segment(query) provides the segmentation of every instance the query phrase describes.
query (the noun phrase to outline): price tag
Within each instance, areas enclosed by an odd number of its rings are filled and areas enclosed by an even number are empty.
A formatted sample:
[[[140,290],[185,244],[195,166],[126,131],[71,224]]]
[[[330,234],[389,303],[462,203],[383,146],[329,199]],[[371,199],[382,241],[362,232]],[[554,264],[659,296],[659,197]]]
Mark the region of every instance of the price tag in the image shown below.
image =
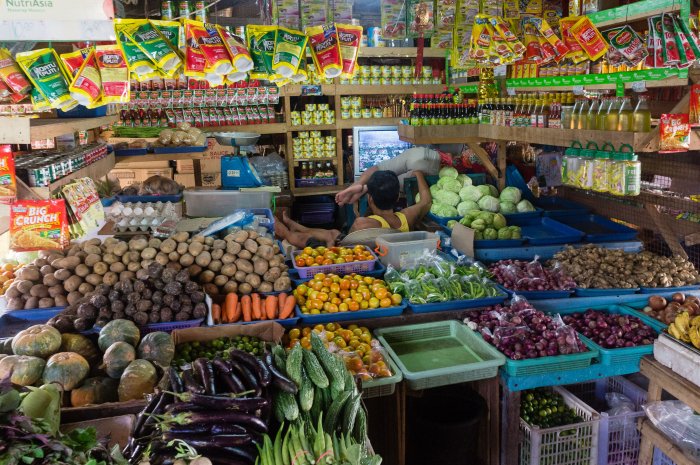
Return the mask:
[[[511,96],[515,96],[516,94],[516,89],[514,88],[507,88],[507,95]]]
[[[625,89],[624,83],[622,82],[617,82],[616,85],[616,97],[624,97]]]
[[[302,85],[301,88],[301,95],[304,96],[321,96],[322,94],[322,87],[319,85]]]
[[[573,86],[572,90],[575,95],[583,95],[584,93],[584,87],[581,85],[577,85]]]
[[[636,81],[631,83],[631,87],[633,91],[639,93],[646,92],[647,90],[645,83],[645,81]]]
[[[502,77],[506,76],[507,72],[507,66],[505,65],[501,65],[493,68],[494,77]]]

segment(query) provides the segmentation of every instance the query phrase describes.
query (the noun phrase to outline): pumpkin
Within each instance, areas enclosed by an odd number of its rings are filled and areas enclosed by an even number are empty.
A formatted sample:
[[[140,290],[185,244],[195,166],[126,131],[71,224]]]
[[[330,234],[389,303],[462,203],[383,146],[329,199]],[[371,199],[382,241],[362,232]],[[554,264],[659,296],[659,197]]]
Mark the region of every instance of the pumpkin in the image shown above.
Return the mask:
[[[144,336],[138,347],[138,358],[148,360],[163,367],[167,367],[171,364],[175,351],[175,345],[170,335],[164,332],[153,332]]]
[[[81,334],[65,333],[61,335],[62,341],[60,349],[60,352],[74,352],[79,354],[84,358],[92,365],[97,363],[100,357],[100,353],[94,343],[88,338]]]
[[[12,343],[13,337],[9,337],[4,339],[0,340],[0,354],[12,355],[13,354],[12,349]]]
[[[125,342],[134,347],[137,347],[140,337],[140,332],[137,326],[130,320],[118,319],[108,322],[100,331],[98,341],[99,349],[104,353],[114,342]]]
[[[129,364],[122,375],[119,382],[118,391],[119,401],[122,402],[130,400],[142,400],[145,394],[152,393],[157,381],[157,375],[155,367],[148,360],[137,359]]]
[[[124,342],[116,342],[110,346],[104,354],[103,359],[104,368],[108,376],[115,379],[119,379],[128,365],[136,359],[136,352],[133,346]]]
[[[79,354],[72,352],[60,352],[53,355],[48,359],[43,375],[43,383],[56,383],[62,386],[64,391],[68,391],[73,389],[81,383],[86,377],[90,368],[88,362]]]
[[[118,380],[106,377],[86,378],[82,385],[72,390],[70,394],[72,407],[79,407],[92,404],[99,404],[109,402],[116,402],[118,399]]]
[[[25,386],[33,385],[41,379],[46,362],[42,359],[37,357],[20,355],[11,355],[0,359],[0,379],[4,379],[11,375],[11,382],[18,385]]]
[[[15,355],[25,355],[39,357],[44,359],[59,351],[61,344],[61,335],[59,331],[52,327],[47,325],[34,325],[16,334],[12,341],[12,350]]]

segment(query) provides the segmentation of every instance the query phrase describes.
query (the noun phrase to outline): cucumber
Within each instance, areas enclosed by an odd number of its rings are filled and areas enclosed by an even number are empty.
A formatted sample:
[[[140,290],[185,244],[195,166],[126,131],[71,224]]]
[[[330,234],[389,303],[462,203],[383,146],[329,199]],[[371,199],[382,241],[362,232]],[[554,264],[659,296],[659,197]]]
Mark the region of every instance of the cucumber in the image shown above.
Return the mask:
[[[271,352],[272,352],[275,365],[279,370],[283,370],[286,374],[286,365],[287,355],[284,349],[281,345],[273,345]]]
[[[307,374],[313,383],[320,388],[325,388],[329,386],[329,381],[320,363],[314,353],[307,350],[303,350],[303,363]]]
[[[356,442],[363,445],[367,434],[367,422],[366,413],[363,407],[361,405],[356,416],[355,423],[353,428],[352,435]]]
[[[281,391],[277,391],[275,399],[275,403],[278,403],[285,419],[289,421],[295,421],[299,416],[299,409],[296,401],[295,396],[287,392]]]
[[[286,361],[286,369],[288,377],[299,387],[301,387],[302,379],[302,365],[304,357],[303,356],[306,351],[302,348],[300,344],[296,344],[290,352]]]
[[[341,425],[342,431],[349,435],[353,432],[355,422],[358,411],[361,407],[361,394],[357,393],[354,393],[351,398],[347,401],[343,411],[343,419]]]
[[[345,391],[335,398],[335,399],[329,407],[324,420],[324,430],[331,434],[335,431],[335,427],[337,423],[339,415],[343,407],[352,394],[352,391]]]
[[[299,400],[299,404],[302,410],[303,411],[307,412],[311,410],[314,403],[314,385],[308,377],[309,376],[303,376],[301,386],[298,395]]]
[[[311,336],[311,344],[313,353],[316,355],[330,380],[331,386],[335,385],[334,391],[339,393],[344,390],[345,378],[344,379],[342,368],[344,369],[344,362],[341,367],[338,363],[338,361],[343,362],[341,358],[330,353],[326,348],[321,339],[316,333],[312,331]]]

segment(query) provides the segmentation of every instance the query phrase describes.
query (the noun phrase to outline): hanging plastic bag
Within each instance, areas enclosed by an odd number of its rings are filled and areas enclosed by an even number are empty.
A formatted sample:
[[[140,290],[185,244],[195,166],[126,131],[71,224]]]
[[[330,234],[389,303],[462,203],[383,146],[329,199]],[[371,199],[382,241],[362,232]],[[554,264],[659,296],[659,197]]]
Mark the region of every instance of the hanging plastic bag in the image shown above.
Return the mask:
[[[643,408],[647,416],[655,427],[657,428],[675,443],[687,454],[696,460],[700,459],[700,417],[688,406],[682,402],[677,400],[670,401],[660,401],[644,404]]]

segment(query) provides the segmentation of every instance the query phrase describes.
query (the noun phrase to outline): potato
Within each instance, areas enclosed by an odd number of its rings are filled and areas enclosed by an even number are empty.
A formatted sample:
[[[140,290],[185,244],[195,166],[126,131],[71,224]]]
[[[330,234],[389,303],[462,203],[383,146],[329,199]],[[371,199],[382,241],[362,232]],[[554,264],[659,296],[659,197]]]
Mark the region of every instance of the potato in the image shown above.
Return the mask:
[[[55,285],[54,286],[48,287],[48,293],[50,297],[54,298],[57,296],[66,294],[65,293],[65,291],[62,285]]]
[[[40,297],[38,298],[48,297],[49,295],[48,287],[42,284],[35,284],[30,290],[30,295],[34,297]]]
[[[113,246],[119,243],[120,241],[119,239],[112,237],[107,237],[103,242],[104,247]]]
[[[205,293],[211,296],[215,296],[219,294],[219,291],[217,286],[212,283],[208,283],[203,285],[203,289]]]
[[[102,275],[93,273],[85,277],[85,281],[93,285],[93,286],[97,286],[103,282],[103,277]]]
[[[99,238],[93,238],[91,239],[86,241],[82,244],[83,246],[90,245],[95,246],[99,246],[103,243],[102,242]]]
[[[49,297],[45,297],[38,300],[38,308],[50,308],[55,306],[55,303],[53,298]]]
[[[101,248],[95,245],[90,245],[90,244],[83,247],[83,252],[84,252],[89,255],[91,254],[95,254],[99,255],[103,254]],[[80,253],[77,253],[76,256],[80,256]]]
[[[197,257],[204,250],[204,246],[201,242],[193,242],[189,244],[188,248],[188,252],[195,257]]]
[[[54,277],[60,281],[64,281],[71,277],[72,275],[71,271],[67,269],[59,269],[54,273]]]
[[[279,268],[277,267],[273,267],[275,268],[271,268],[263,275],[263,279],[268,282],[274,282],[281,277],[281,272]]]
[[[68,302],[66,296],[62,295],[57,295],[52,298],[54,298],[54,302],[56,307],[63,307],[68,306]]]
[[[56,270],[55,268],[50,265],[46,264],[46,265],[41,266],[40,270],[40,274],[43,276],[50,275],[48,274],[53,274]]]
[[[80,251],[75,255],[76,259],[77,257],[82,263],[89,254],[88,253],[84,251]]]
[[[83,282],[85,283],[80,284],[80,285],[77,290],[82,294],[85,295],[93,291],[94,291],[94,286],[88,283]]]
[[[49,265],[49,263],[46,259],[40,258],[38,258],[34,260],[32,264],[35,266],[39,268],[41,268],[44,266]]]
[[[188,267],[187,270],[191,278],[198,276],[202,272],[202,268],[198,265],[194,264]]]
[[[39,298],[35,297],[30,297],[25,301],[24,305],[24,309],[31,309],[38,308]]]
[[[246,273],[251,273],[255,270],[254,269],[251,263],[251,262],[245,259],[236,259],[235,264],[238,269],[238,270],[242,271]]]
[[[71,277],[63,282],[63,286],[66,291],[66,292],[71,293],[70,292],[78,290],[78,289],[81,283],[82,285],[83,279],[77,276],[71,276]]]
[[[220,249],[212,249],[210,253],[212,259],[215,260],[221,260],[225,252],[224,250]]]
[[[195,235],[191,237],[191,242],[195,242],[203,244],[205,243],[205,237],[201,235]]]
[[[204,284],[212,282],[215,277],[215,273],[213,271],[209,270],[204,270],[199,276],[199,281]]]
[[[195,258],[190,254],[186,253],[180,257],[179,263],[183,266],[187,267],[191,265],[195,262]]]
[[[249,234],[247,230],[242,230],[233,234],[233,238],[234,242],[236,242],[240,244],[242,244],[249,238]]]
[[[257,255],[262,258],[268,261],[272,260],[275,255],[275,253],[272,247],[268,245],[261,245],[257,250]]]
[[[276,243],[271,239],[266,237],[258,237],[256,240],[257,243],[262,246],[263,245],[272,246]]]
[[[14,298],[18,298],[22,296],[22,294],[17,288],[17,286],[13,283],[6,291],[4,295],[7,299]]]
[[[236,255],[235,255],[228,253],[224,253],[220,260],[221,260],[224,265],[234,263],[237,258]]]
[[[16,277],[23,280],[38,281],[42,279],[42,276],[39,270],[35,267],[26,266],[18,270],[15,274]]]
[[[127,264],[130,262],[140,262],[141,258],[140,252],[136,251],[129,251],[127,255],[128,255],[128,262],[124,263]]]
[[[42,283],[45,285],[50,287],[56,285],[61,283],[58,279],[57,280],[53,274],[48,274],[43,277]]]
[[[135,279],[136,275],[134,271],[133,271],[128,270],[121,273],[120,272],[119,279],[120,281],[133,280]]]
[[[59,269],[66,269],[71,270],[81,263],[81,259],[76,256],[69,257],[63,258],[51,263],[53,267]]]
[[[75,291],[70,293],[69,293],[66,299],[69,305],[72,305],[78,302],[83,296],[79,292]]]
[[[238,292],[241,294],[245,295],[250,294],[253,290],[251,285],[247,283],[243,283],[238,286]]]
[[[74,273],[77,276],[83,277],[88,275],[91,271],[90,267],[84,264],[80,264],[75,268]]]
[[[188,253],[189,245],[188,243],[184,242],[178,244],[176,250],[179,255],[183,255],[187,253]]]
[[[195,263],[198,265],[203,267],[203,268],[208,266],[211,262],[211,256],[209,252],[205,251],[201,251],[198,255],[195,256]]]
[[[177,246],[177,244],[172,238],[168,238],[161,242],[159,249],[162,252],[168,254],[176,250]]]
[[[24,302],[21,298],[17,297],[13,297],[8,299],[7,306],[7,310],[19,310],[24,309]]]
[[[216,286],[221,287],[225,285],[229,280],[227,276],[222,275],[218,275],[214,278],[213,282]]]
[[[188,240],[189,238],[189,233],[182,231],[176,233],[170,238],[177,242],[184,242]]]
[[[103,283],[108,285],[110,286],[114,286],[118,281],[118,274],[114,272],[111,271],[106,273],[103,277]]]
[[[172,262],[179,262],[179,261],[181,257],[179,253],[177,252],[170,252],[172,253],[168,254],[168,260]]]
[[[265,260],[260,258],[254,257],[253,264],[255,273],[261,276],[265,274],[268,271],[269,267],[268,262]]]
[[[153,259],[157,255],[157,251],[155,248],[149,247],[145,247],[141,252],[140,256],[144,259]]]
[[[110,267],[115,265],[121,262],[117,262],[109,266],[106,263],[102,262],[98,262],[100,263],[96,263],[93,267],[93,271],[94,273],[99,275],[103,275],[108,271]]]
[[[258,288],[258,291],[263,293],[272,292],[273,292],[273,284],[268,282],[262,282]]]
[[[206,236],[204,240],[204,244],[208,246],[212,246],[215,240],[213,237],[209,236]]]
[[[235,264],[231,263],[229,264],[223,265],[220,271],[222,275],[229,277],[230,277],[234,276],[237,270],[237,268]]]
[[[247,275],[245,279],[245,282],[251,285],[254,289],[258,288],[261,282],[260,276],[256,274],[252,273]]]
[[[284,264],[284,262],[283,257],[279,256],[280,255],[276,255],[272,258],[268,262],[270,268],[275,267],[277,267],[283,264]]]
[[[115,262],[109,266],[109,271],[116,273],[121,273],[121,272],[126,270],[126,266],[124,263],[120,262]],[[98,274],[105,274],[103,273],[99,273],[98,271]]]
[[[226,252],[235,256],[237,256],[240,251],[242,250],[242,245],[239,243],[231,241],[227,243],[227,245]]]
[[[148,247],[148,241],[144,238],[140,238],[136,239],[131,239],[128,244],[130,250],[133,251],[141,252],[142,251]]]
[[[127,243],[123,242],[119,242],[117,245],[116,243],[113,249],[112,252],[115,256],[121,257],[128,252],[128,247]]]
[[[156,256],[155,258],[155,262],[156,262],[163,266],[167,265],[170,260],[169,261],[169,256],[163,252],[159,252]]]
[[[134,273],[141,269],[141,263],[139,262],[131,262],[127,265],[126,270],[126,271],[130,271]],[[122,273],[124,272],[123,270]]]
[[[154,260],[142,260],[140,263],[140,268],[145,269],[147,269],[150,265],[150,264],[154,262]]]
[[[233,280],[229,280],[223,287],[224,294],[225,293],[234,293],[238,291],[238,284],[237,282]]]
[[[16,287],[20,294],[25,294],[29,293],[29,292],[33,285],[34,285],[32,281],[26,280],[18,280],[20,281],[15,281]]]
[[[251,239],[247,239],[244,243],[244,248],[250,252],[250,253],[254,254],[256,253],[258,249],[258,243]]]
[[[116,262],[120,261],[120,260],[116,255],[109,253],[102,255],[102,261],[109,265]]]
[[[225,250],[227,245],[226,241],[221,239],[217,239],[213,241],[212,245],[212,249],[214,249]]]
[[[291,288],[291,281],[289,278],[283,277],[279,277],[274,283],[273,288],[275,292],[284,291],[285,291]]]
[[[239,282],[245,282],[246,273],[240,270],[238,270],[234,275],[234,279]]]

